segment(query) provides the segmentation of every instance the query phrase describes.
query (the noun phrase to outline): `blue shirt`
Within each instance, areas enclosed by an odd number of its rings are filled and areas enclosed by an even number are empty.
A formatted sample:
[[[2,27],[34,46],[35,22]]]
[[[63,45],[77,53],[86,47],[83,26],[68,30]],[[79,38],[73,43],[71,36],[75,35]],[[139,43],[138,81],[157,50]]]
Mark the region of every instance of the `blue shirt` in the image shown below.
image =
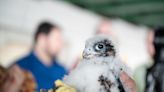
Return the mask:
[[[31,72],[33,75],[36,81],[37,85],[37,91],[39,92],[39,91],[41,88],[48,89],[52,88],[54,85],[54,81],[59,80],[57,79],[62,79],[67,72],[64,67],[60,65],[58,63],[57,64],[55,59],[53,65],[49,66],[46,66],[43,64],[41,62],[36,56],[34,53],[35,52],[31,52],[30,54],[23,58],[17,61],[16,64],[23,69]]]

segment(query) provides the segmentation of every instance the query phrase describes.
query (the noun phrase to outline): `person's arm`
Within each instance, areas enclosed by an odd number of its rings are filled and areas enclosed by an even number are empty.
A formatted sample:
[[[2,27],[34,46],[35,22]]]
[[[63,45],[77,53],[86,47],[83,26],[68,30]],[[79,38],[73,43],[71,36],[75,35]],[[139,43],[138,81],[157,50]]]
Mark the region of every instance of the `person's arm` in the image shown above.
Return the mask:
[[[128,76],[129,75],[124,72],[121,72],[120,77],[121,82],[127,92],[138,92],[137,89],[135,82],[132,78]]]

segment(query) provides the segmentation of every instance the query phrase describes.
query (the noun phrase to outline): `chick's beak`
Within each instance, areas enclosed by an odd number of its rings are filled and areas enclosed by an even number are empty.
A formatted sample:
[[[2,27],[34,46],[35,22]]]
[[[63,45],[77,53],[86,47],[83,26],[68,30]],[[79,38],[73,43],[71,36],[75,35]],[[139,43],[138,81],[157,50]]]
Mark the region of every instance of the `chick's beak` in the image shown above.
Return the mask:
[[[91,55],[91,53],[88,53],[91,51],[88,49],[84,49],[83,54],[82,53],[83,58],[89,58]]]

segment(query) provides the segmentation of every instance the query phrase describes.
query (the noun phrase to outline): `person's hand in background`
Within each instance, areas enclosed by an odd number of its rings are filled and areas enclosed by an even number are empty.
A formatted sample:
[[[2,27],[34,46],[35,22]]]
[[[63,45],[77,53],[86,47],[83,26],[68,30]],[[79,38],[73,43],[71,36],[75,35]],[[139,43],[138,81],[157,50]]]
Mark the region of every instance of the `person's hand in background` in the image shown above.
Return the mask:
[[[121,82],[123,85],[126,92],[138,92],[136,86],[135,81],[130,77],[129,76],[129,75],[124,72],[121,72],[120,77]]]
[[[23,72],[17,65],[13,65],[8,71],[8,75],[6,76],[6,80],[2,88],[2,91],[5,92],[18,92],[24,80],[24,76]]]

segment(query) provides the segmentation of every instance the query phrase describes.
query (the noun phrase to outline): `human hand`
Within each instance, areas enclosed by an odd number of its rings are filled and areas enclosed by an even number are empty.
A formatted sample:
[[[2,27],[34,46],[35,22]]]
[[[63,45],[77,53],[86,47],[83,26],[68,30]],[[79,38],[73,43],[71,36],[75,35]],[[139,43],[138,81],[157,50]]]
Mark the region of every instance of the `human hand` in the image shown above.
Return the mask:
[[[125,91],[130,92],[138,92],[137,89],[135,82],[132,78],[128,76],[129,75],[124,72],[121,72],[120,75],[120,79],[123,86],[125,90]]]

